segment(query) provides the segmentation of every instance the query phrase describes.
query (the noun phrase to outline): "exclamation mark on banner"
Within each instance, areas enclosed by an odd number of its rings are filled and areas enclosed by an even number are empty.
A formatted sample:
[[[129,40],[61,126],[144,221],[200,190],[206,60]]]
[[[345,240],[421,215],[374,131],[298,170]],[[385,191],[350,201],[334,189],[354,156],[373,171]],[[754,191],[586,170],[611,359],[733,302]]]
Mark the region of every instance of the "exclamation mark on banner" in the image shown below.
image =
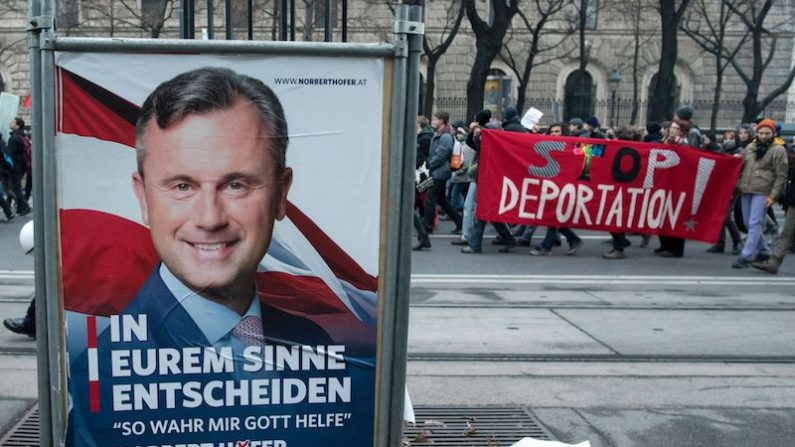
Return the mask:
[[[695,185],[692,204],[691,207],[691,215],[694,216],[697,214],[707,184],[715,165],[715,160],[704,158],[700,158],[699,160]]]
[[[88,366],[89,392],[90,412],[95,413],[100,411],[99,388],[99,376],[98,365],[97,342],[97,337],[96,316],[87,316],[87,350]]]

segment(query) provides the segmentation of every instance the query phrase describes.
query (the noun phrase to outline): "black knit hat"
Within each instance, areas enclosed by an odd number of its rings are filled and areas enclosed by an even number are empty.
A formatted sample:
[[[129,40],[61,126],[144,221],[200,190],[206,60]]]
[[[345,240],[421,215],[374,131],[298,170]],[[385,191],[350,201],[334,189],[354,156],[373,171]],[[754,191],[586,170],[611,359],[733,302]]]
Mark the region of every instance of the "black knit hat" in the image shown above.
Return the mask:
[[[475,120],[479,125],[484,126],[490,121],[492,114],[490,110],[482,110],[475,115]]]
[[[646,129],[648,133],[658,133],[661,131],[661,127],[659,123],[655,122],[651,122],[646,125]]]
[[[676,114],[680,119],[685,120],[690,120],[693,118],[694,110],[692,107],[688,106],[684,106],[682,107],[681,107],[676,110]]]

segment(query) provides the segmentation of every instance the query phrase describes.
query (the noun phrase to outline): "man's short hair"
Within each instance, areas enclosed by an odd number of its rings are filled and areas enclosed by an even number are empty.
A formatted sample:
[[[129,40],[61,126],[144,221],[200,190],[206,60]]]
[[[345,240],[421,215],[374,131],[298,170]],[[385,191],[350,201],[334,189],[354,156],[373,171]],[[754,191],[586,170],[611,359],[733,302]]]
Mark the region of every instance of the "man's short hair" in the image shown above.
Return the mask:
[[[273,91],[260,80],[244,75],[239,74],[229,69],[214,67],[206,67],[183,73],[160,84],[145,100],[136,127],[136,140],[138,171],[143,176],[143,162],[147,151],[144,143],[147,126],[154,119],[159,128],[166,130],[191,114],[202,114],[229,108],[241,97],[250,100],[260,113],[269,135],[270,147],[276,162],[277,172],[281,172],[285,166],[286,150],[289,142],[287,124],[283,109],[280,102]]]
[[[417,118],[416,123],[418,127],[424,128],[428,126],[429,122],[428,118],[427,118],[423,115],[419,115]]]
[[[438,111],[434,113],[434,117],[443,121],[445,123],[443,124],[448,124],[450,119],[450,116],[448,112],[442,111]]]
[[[642,132],[637,128],[630,126],[623,126],[615,131],[616,139],[620,140],[629,141],[640,141],[642,138]]]
[[[15,117],[14,119],[16,123],[16,124],[19,128],[20,129],[24,129],[25,127],[25,122],[23,118],[19,117]]]

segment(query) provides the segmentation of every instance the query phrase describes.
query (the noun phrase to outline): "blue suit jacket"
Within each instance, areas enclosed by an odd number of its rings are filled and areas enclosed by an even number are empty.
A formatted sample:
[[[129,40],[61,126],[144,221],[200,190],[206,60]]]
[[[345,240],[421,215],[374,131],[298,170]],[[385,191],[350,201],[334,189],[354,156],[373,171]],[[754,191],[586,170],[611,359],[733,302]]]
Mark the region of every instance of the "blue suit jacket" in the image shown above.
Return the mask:
[[[70,371],[69,386],[72,406],[68,423],[67,445],[96,447],[154,445],[185,443],[212,443],[213,447],[231,445],[237,446],[238,441],[285,440],[287,447],[308,446],[373,446],[373,430],[375,371],[373,358],[346,358],[346,371],[275,371],[244,375],[225,372],[200,374],[158,375],[157,371],[149,376],[113,377],[111,369],[111,350],[134,350],[143,353],[164,348],[209,347],[209,343],[192,319],[167,288],[160,277],[158,265],[122,315],[147,315],[148,340],[111,344],[109,329],[98,335],[97,345],[99,372],[99,411],[91,413],[89,398],[88,357],[86,350],[79,353],[70,352]],[[297,404],[241,405],[213,407],[206,403],[192,409],[177,403],[176,408],[165,408],[165,391],[159,391],[157,402],[159,408],[127,411],[113,411],[113,385],[127,385],[149,389],[159,383],[174,382],[197,382],[202,386],[212,382],[240,384],[251,379],[294,379],[307,383],[308,378],[351,378],[351,402],[307,403],[307,399]],[[302,345],[315,346],[332,344],[330,337],[315,323],[263,304],[262,313],[266,339],[270,345]],[[201,420],[202,430],[190,430],[173,433],[152,433],[152,421],[172,420]],[[343,424],[321,427],[316,424],[310,428],[296,427],[296,421],[309,415],[329,413],[351,414],[343,417]],[[289,416],[289,427],[245,428],[245,421],[268,415]],[[238,429],[209,431],[210,420],[220,417],[235,418],[241,423]],[[146,430],[140,435],[123,433],[142,428]],[[213,397],[224,398],[223,391],[216,390]],[[275,390],[268,387],[268,397]],[[131,425],[139,420],[143,425]]]

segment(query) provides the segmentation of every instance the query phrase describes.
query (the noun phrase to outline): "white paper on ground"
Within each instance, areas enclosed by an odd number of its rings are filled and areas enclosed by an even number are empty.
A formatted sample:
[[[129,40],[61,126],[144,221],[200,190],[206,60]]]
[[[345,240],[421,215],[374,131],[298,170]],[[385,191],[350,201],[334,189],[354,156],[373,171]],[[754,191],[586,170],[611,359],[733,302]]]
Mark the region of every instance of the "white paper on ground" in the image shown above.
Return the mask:
[[[531,129],[540,121],[544,114],[544,113],[537,109],[532,106],[524,115],[520,121],[522,125],[526,128]]]
[[[585,441],[577,444],[568,444],[556,441],[550,441],[540,440],[528,437],[525,437],[510,447],[590,447],[589,441]]]
[[[410,397],[407,388],[405,388],[404,408],[404,420],[413,424],[416,423],[415,415]]]

